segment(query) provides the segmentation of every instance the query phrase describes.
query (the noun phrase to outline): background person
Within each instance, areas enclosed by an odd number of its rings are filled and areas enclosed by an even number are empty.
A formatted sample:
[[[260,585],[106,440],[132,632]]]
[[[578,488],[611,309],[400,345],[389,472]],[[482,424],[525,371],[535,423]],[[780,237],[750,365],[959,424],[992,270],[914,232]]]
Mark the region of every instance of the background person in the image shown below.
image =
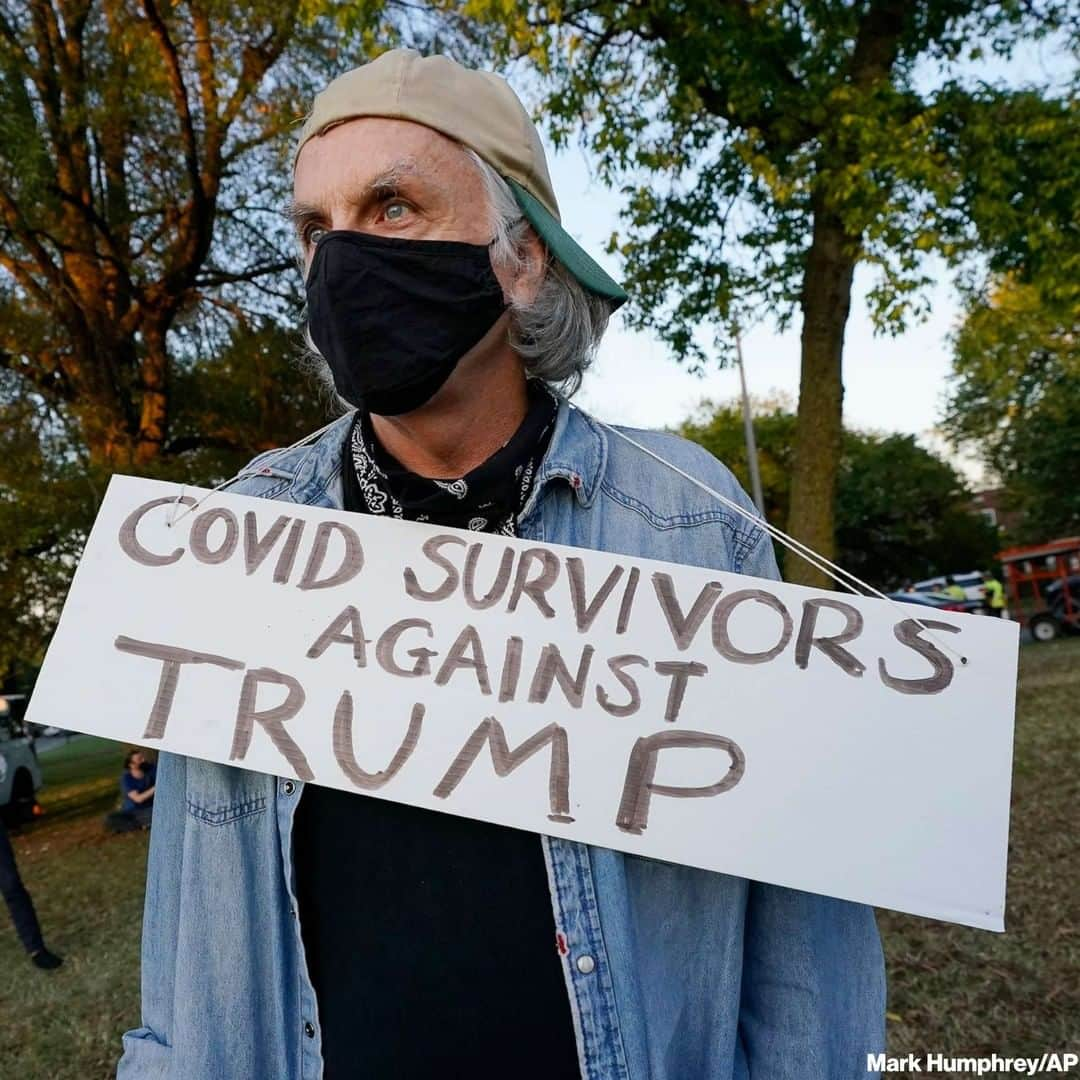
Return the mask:
[[[984,572],[983,590],[984,612],[989,615],[1000,618],[1004,616],[1006,603],[1004,586],[992,571],[988,570]]]
[[[43,970],[52,970],[62,965],[62,958],[48,950],[44,943],[40,926],[31,898],[22,881],[16,864],[14,852],[5,826],[0,819],[0,891],[9,910],[17,935],[34,965]]]
[[[150,827],[152,819],[153,805],[156,787],[156,766],[138,748],[133,748],[125,755],[124,766],[120,779],[122,802],[120,810],[109,813],[104,820],[105,830],[115,833],[122,833]]]
[[[156,782],[156,766],[138,749],[132,749],[126,755],[120,783],[123,796],[122,812],[131,815],[138,825],[148,828],[151,821]]]

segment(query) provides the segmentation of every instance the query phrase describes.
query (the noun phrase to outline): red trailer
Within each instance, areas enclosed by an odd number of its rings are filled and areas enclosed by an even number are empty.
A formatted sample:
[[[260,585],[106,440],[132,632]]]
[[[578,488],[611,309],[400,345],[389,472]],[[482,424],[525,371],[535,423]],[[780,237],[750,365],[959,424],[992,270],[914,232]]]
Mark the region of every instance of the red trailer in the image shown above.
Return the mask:
[[[1080,537],[1072,537],[1035,545],[1012,547],[998,554],[1004,570],[1010,616],[1028,627],[1034,639],[1041,642],[1053,640],[1064,629],[1080,630]]]

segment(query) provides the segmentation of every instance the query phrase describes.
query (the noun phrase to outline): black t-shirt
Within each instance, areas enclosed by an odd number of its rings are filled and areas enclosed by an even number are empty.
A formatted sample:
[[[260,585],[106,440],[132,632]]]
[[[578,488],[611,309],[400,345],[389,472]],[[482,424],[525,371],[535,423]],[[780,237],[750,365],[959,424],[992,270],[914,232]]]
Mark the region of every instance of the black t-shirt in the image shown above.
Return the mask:
[[[535,834],[309,784],[296,813],[293,843],[302,933],[309,971],[317,995],[326,1080],[455,1080],[577,1080],[580,1076],[568,996],[558,955],[555,928],[541,842]],[[550,438],[555,404],[540,386],[531,386],[529,415],[509,444],[460,481],[434,483],[407,473],[377,445],[367,419],[359,416],[344,454],[346,508],[510,533]]]

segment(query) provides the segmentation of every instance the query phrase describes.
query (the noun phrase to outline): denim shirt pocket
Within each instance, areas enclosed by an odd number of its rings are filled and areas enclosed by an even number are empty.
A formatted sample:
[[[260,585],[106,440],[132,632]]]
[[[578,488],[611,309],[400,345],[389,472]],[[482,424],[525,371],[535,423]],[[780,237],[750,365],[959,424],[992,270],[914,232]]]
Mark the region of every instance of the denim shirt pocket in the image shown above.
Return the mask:
[[[274,781],[272,777],[210,762],[189,760],[186,806],[189,817],[206,826],[217,827],[233,825],[263,814],[271,801],[274,789]]]

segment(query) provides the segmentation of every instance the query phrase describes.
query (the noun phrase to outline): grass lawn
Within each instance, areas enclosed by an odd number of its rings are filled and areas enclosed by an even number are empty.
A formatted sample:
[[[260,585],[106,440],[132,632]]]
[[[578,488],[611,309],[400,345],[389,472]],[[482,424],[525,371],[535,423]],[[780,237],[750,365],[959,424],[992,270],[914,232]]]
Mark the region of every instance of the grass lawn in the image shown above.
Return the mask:
[[[999,935],[886,912],[879,914],[890,975],[889,1053],[1031,1056],[1080,1047],[1080,838],[1076,830],[1080,792],[1080,638],[1023,648],[1017,726],[1007,933]],[[0,917],[0,1074],[24,1080],[102,1080],[113,1075],[122,1031],[138,1024],[138,953],[147,835],[105,836],[101,816],[115,805],[122,747],[102,740],[81,738],[42,757],[47,786],[40,797],[47,814],[12,838],[23,875],[35,901],[49,945],[65,956],[65,966],[54,974],[36,972],[23,957],[9,923]]]
[[[29,964],[14,934],[5,909],[0,910],[0,1069],[3,1080],[94,1080],[114,1076],[121,1032],[139,1023],[139,943],[148,833],[105,835],[101,818],[117,805],[124,746],[105,740],[79,736],[67,745],[41,755],[45,785],[39,796],[46,815],[11,836],[21,873],[35,903],[47,945],[65,958],[64,966],[55,972],[40,972]]]
[[[1080,639],[1074,637],[1047,644],[1022,647],[1017,715],[1005,935],[1000,935],[888,912],[879,913],[890,978],[889,1054],[942,1052],[950,1056],[1026,1056],[1080,1049],[1080,746]]]

